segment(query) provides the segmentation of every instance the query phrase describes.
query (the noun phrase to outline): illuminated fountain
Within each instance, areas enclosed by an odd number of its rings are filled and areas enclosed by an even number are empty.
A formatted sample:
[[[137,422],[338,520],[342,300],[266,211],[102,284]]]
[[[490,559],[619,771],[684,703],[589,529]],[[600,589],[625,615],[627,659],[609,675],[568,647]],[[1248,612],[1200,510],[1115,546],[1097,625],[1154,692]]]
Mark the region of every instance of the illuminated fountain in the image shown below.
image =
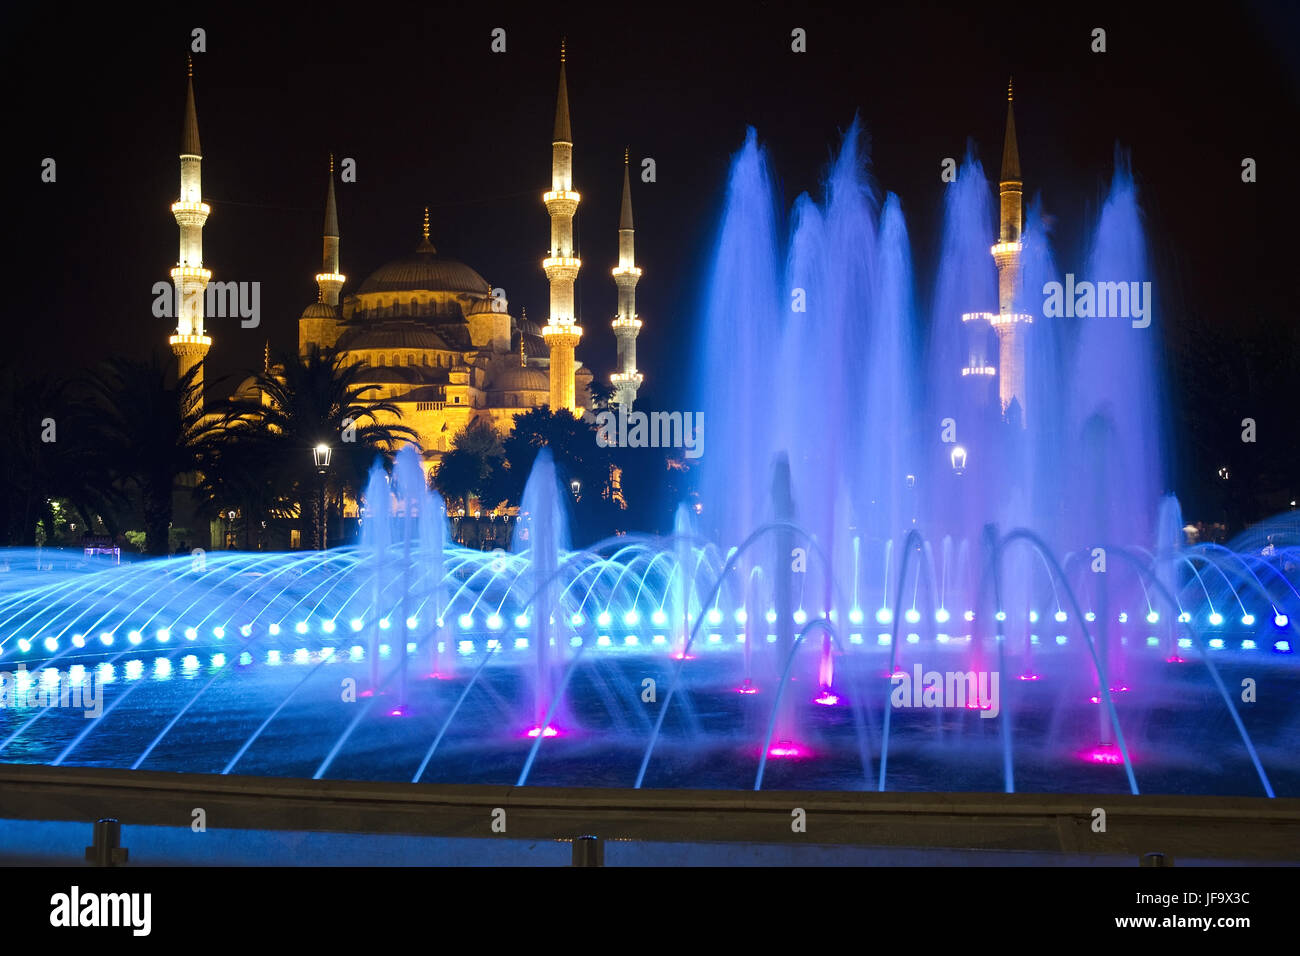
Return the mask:
[[[567,478],[544,449],[526,486],[511,554],[473,552],[447,543],[443,503],[427,487],[414,451],[370,474],[359,546],[298,555],[228,552],[110,566],[48,553],[4,551],[0,585],[1,698],[0,760],[226,773],[505,784],[1176,793],[1300,795],[1294,646],[1300,609],[1300,525],[1283,515],[1226,547],[1186,544],[1162,462],[1164,409],[1154,334],[1119,320],[1047,321],[1038,289],[1060,275],[1036,203],[1018,236],[1020,284],[1003,300],[989,247],[995,218],[981,165],[969,156],[947,193],[942,248],[927,322],[915,306],[910,248],[901,202],[872,188],[856,123],[827,175],[824,199],[799,198],[785,223],[764,152],[751,133],[732,165],[702,325],[700,405],[710,426],[697,514],[679,506],[670,536],[623,535],[579,550],[569,547]],[[1150,279],[1133,180],[1120,160],[1079,275],[1094,281]],[[1002,406],[992,380],[1002,315],[1023,315],[1025,415]],[[103,714],[90,722],[48,692],[93,683],[103,690]],[[900,689],[932,673],[963,694],[956,703]]]

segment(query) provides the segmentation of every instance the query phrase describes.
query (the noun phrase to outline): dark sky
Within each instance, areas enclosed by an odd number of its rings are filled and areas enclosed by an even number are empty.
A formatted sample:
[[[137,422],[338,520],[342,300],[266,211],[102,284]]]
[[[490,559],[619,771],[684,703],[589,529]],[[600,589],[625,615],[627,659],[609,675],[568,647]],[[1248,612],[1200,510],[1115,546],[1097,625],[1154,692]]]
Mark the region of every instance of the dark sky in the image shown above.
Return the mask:
[[[539,264],[549,240],[540,192],[547,187],[559,40],[566,33],[579,209],[581,358],[604,378],[613,364],[614,263],[623,147],[657,160],[658,182],[634,185],[642,331],[639,363],[663,408],[681,393],[729,158],[752,123],[769,146],[787,202],[817,184],[841,132],[859,110],[871,136],[876,180],[901,197],[911,231],[920,302],[928,301],[940,226],[942,157],[962,155],[969,136],[992,173],[1000,158],[1007,76],[1015,74],[1021,162],[1029,194],[1040,192],[1056,224],[1060,265],[1078,264],[1082,233],[1107,185],[1115,143],[1131,148],[1166,303],[1178,312],[1168,335],[1296,321],[1293,230],[1297,215],[1297,37],[1295,13],[1256,5],[1004,4],[686,5],[647,3],[533,5],[322,3],[240,10],[231,4],[80,8],[31,4],[4,13],[2,65],[8,94],[5,333],[33,367],[64,375],[113,351],[139,355],[164,343],[170,328],[150,315],[151,288],[176,260],[177,231],[167,207],[177,197],[185,56],[193,26],[207,30],[207,52],[194,57],[205,198],[214,209],[204,233],[205,263],[219,280],[260,280],[264,326],[249,331],[215,320],[208,380],[260,363],[262,346],[294,348],[297,315],[315,297],[327,152],[357,158],[359,182],[338,187],[343,267],[351,292],[370,270],[416,246],[422,207],[430,205],[434,244],[473,266],[534,318],[546,317],[546,286]],[[1259,183],[1240,182],[1242,156],[1258,159]],[[40,160],[58,159],[58,183],[40,184]],[[790,53],[790,30],[808,30],[808,53]],[[490,30],[506,28],[508,53],[490,53]],[[1090,30],[1107,30],[1108,53],[1090,53]]]

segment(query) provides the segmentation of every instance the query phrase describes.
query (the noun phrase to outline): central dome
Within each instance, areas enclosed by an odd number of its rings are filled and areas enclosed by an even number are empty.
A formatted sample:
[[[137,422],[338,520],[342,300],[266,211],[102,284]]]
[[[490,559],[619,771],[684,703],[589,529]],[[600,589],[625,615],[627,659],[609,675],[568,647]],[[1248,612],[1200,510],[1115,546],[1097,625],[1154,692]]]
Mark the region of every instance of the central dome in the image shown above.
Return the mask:
[[[492,288],[473,268],[455,259],[439,255],[433,245],[426,238],[412,255],[385,264],[367,277],[358,290],[358,294],[419,291],[457,293],[482,296],[490,294]]]

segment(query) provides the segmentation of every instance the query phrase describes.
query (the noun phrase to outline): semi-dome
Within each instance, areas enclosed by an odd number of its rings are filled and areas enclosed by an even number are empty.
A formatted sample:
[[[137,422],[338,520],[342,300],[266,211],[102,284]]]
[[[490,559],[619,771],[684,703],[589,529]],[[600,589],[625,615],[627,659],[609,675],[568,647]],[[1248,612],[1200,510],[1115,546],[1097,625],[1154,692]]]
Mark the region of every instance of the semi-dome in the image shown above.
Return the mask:
[[[317,301],[307,306],[301,315],[301,319],[339,319],[338,313],[335,307],[323,302]]]
[[[549,378],[547,373],[539,368],[512,365],[500,371],[494,378],[488,389],[495,391],[549,391]]]
[[[369,322],[349,328],[340,338],[337,347],[343,351],[403,349],[420,349],[449,350],[449,346],[440,335],[427,326],[408,321],[390,322]]]
[[[427,238],[411,255],[385,264],[368,276],[359,288],[358,293],[362,295],[375,293],[420,291],[458,293],[480,296],[490,295],[490,285],[472,268],[456,259],[439,255]]]

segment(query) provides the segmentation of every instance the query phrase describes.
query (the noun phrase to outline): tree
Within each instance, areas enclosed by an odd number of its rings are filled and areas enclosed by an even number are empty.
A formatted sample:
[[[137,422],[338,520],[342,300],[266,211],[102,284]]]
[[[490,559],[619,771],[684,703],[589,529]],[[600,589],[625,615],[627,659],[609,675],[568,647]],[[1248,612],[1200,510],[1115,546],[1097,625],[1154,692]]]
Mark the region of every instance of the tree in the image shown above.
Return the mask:
[[[470,497],[477,497],[485,506],[492,508],[508,497],[508,492],[502,487],[501,474],[504,461],[504,452],[501,437],[489,423],[483,420],[475,420],[454,436],[451,449],[444,455],[434,476],[434,485],[447,501],[461,501],[463,509],[468,513]]]
[[[595,541],[613,531],[618,507],[612,500],[611,479],[613,460],[610,449],[599,446],[595,422],[575,417],[567,411],[552,412],[549,406],[540,406],[516,417],[514,427],[503,443],[505,454],[502,488],[508,501],[518,504],[538,453],[543,446],[549,446],[562,481],[567,487],[574,478],[580,483],[573,527],[575,540]]]
[[[218,421],[199,412],[201,389],[196,383],[199,365],[174,381],[168,360],[155,353],[144,362],[123,358],[110,359],[90,380],[93,422],[83,419],[76,438],[108,472],[139,492],[145,527],[145,552],[152,555],[168,554],[168,533],[173,513],[173,493],[181,476],[197,470],[204,451],[220,431]]]
[[[613,401],[616,391],[612,384],[594,379],[589,386],[593,409],[608,409]]]
[[[364,363],[347,363],[339,352],[312,345],[305,355],[278,355],[276,366],[254,376],[255,397],[246,395],[215,404],[226,432],[224,438],[260,453],[265,461],[272,462],[271,487],[260,490],[261,502],[303,501],[308,495],[315,495],[318,481],[311,450],[322,442],[333,448],[326,495],[338,499],[347,489],[357,493],[364,485],[370,468],[378,456],[388,468],[398,445],[419,439],[417,433],[406,425],[381,423],[380,416],[401,417],[395,404],[374,397],[380,386],[359,384],[369,369]],[[225,462],[239,466],[242,456],[227,456]],[[222,459],[218,454],[215,466],[220,467]]]

